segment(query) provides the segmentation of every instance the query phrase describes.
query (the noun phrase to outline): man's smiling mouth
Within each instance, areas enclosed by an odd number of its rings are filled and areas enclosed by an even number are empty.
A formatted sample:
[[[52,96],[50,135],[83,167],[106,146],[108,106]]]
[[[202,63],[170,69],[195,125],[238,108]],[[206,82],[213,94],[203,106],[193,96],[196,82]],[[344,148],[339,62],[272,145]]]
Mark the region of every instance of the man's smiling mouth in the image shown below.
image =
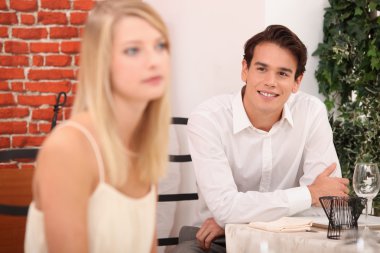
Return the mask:
[[[277,97],[278,95],[279,94],[264,92],[266,91],[258,91],[259,94],[264,96],[267,97]]]

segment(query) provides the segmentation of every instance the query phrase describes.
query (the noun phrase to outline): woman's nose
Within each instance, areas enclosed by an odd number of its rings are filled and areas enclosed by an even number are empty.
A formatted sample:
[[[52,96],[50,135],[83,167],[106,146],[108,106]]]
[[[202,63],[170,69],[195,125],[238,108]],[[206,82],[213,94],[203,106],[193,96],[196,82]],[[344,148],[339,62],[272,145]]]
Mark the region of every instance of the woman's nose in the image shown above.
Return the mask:
[[[162,52],[152,49],[153,50],[149,50],[147,58],[147,63],[149,67],[155,67],[159,65],[162,62],[163,58],[163,52]]]

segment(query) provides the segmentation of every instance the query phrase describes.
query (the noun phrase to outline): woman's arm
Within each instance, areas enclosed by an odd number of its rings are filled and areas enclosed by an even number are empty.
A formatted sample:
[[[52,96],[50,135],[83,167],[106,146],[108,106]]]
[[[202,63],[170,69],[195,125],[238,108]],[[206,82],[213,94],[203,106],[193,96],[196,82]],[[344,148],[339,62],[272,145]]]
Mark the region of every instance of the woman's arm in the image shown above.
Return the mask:
[[[38,156],[35,180],[35,196],[36,206],[44,213],[45,231],[49,252],[88,252],[87,223],[87,211],[89,198],[94,188],[96,181],[97,172],[96,167],[93,163],[94,159],[91,148],[86,140],[80,133],[73,129],[65,128],[53,133],[45,142]]]

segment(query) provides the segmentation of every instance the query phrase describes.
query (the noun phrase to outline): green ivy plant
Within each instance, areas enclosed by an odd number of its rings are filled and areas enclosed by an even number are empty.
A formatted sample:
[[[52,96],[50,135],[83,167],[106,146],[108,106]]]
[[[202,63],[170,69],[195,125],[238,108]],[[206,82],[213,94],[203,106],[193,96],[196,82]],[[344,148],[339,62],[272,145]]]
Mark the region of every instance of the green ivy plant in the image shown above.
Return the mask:
[[[341,164],[343,175],[351,180],[355,163],[359,161],[367,161],[376,162],[380,167],[380,18],[378,13],[380,9],[380,0],[329,0],[330,6],[325,9],[323,29],[324,35],[323,43],[319,44],[313,55],[320,57],[319,66],[315,73],[316,78],[319,84],[319,92],[325,96],[325,103],[330,113],[330,118],[334,136],[334,141]],[[375,209],[380,212],[380,199],[379,194],[375,200]]]

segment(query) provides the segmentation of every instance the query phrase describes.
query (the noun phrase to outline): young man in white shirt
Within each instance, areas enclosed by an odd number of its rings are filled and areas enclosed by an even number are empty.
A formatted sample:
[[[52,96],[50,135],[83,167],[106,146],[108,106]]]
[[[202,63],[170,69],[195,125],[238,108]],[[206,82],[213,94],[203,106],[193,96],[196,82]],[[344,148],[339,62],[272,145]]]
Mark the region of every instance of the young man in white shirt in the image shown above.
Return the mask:
[[[270,221],[285,216],[292,216],[319,204],[319,197],[329,195],[346,196],[348,192],[348,180],[341,178],[341,172],[325,107],[319,99],[299,91],[307,59],[307,51],[305,46],[293,32],[281,25],[273,25],[246,41],[241,77],[246,84],[239,92],[215,97],[203,103],[191,114],[188,124],[189,145],[196,176],[199,196],[198,231],[193,233],[196,239],[180,243],[174,252],[201,252],[205,249],[211,252],[225,252],[225,248],[213,243],[214,239],[224,235],[224,226],[228,223],[247,223],[253,221]]]

